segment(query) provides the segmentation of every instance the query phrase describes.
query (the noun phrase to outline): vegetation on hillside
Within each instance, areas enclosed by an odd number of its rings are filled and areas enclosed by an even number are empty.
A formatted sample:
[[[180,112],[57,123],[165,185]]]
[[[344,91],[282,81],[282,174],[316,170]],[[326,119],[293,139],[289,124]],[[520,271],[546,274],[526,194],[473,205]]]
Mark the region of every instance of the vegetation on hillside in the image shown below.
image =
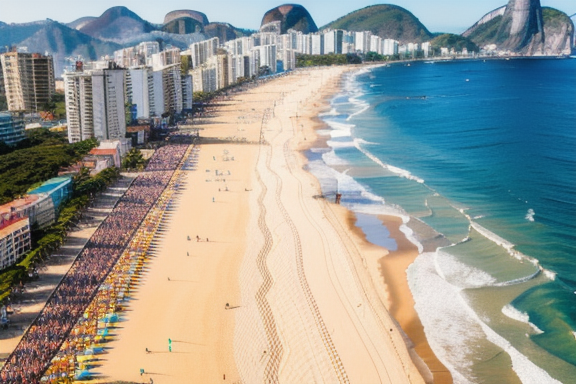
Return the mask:
[[[353,12],[330,23],[321,29],[341,29],[351,31],[369,31],[383,38],[388,38],[397,40],[403,42],[421,42],[430,40],[433,36],[428,30],[412,13],[401,7],[393,5],[373,5]]]
[[[502,25],[503,21],[503,16],[498,16],[493,19],[480,26],[467,37],[480,47],[489,44],[501,44],[508,38],[508,34],[498,33],[500,31],[506,31],[510,29]],[[564,26],[572,24],[570,18],[565,13],[553,8],[547,7],[542,7],[543,24],[545,28],[561,31]],[[509,19],[507,22],[511,22]]]
[[[303,67],[324,66],[340,65],[353,64],[362,64],[362,59],[358,55],[354,54],[339,54],[317,55],[305,55],[301,54],[296,56],[296,67],[299,68]]]
[[[8,147],[3,149],[8,153],[0,154],[0,204],[4,204],[24,194],[33,186],[57,175],[60,168],[68,166],[78,161],[98,144],[96,138],[72,144],[68,144],[64,136],[59,134],[53,133],[45,129],[38,129],[27,132],[28,137],[14,148]]]
[[[474,42],[467,38],[459,35],[451,34],[447,33],[438,36],[431,40],[431,45],[434,51],[434,55],[439,55],[441,46],[450,49],[454,48],[455,52],[461,52],[465,48],[470,52],[479,52],[479,48]]]
[[[482,46],[489,44],[495,43],[498,33],[503,18],[504,17],[500,15],[485,23],[481,25],[473,32],[472,32],[468,38],[476,44]]]
[[[571,24],[571,20],[569,16],[563,12],[553,8],[547,7],[542,7],[542,13],[544,25],[545,27],[554,28],[562,28],[563,25],[567,24]]]

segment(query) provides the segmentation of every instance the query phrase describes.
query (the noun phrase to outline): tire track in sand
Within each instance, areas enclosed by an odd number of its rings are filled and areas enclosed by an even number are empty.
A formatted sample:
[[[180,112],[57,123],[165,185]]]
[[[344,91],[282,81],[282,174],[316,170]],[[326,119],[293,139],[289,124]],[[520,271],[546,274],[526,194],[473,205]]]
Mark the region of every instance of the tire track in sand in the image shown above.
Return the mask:
[[[256,301],[258,309],[261,315],[268,342],[269,351],[267,352],[268,360],[264,373],[264,383],[279,383],[278,375],[280,363],[283,355],[283,348],[279,338],[277,328],[271,307],[267,299],[267,295],[272,287],[274,281],[267,265],[267,258],[272,248],[273,242],[273,237],[266,223],[266,208],[263,202],[268,190],[260,175],[260,173],[256,168],[256,177],[261,187],[261,191],[257,201],[259,209],[258,226],[264,238],[264,244],[259,253],[257,259],[257,263],[258,269],[264,280],[261,286],[256,293]],[[270,157],[269,152],[266,156],[266,164],[269,169]]]
[[[295,258],[299,282],[319,333],[322,341],[329,356],[339,382],[343,384],[349,384],[349,379],[342,362],[324,322],[307,280],[304,268],[302,246],[300,237],[297,229],[281,199],[283,184],[281,177],[270,167],[269,157],[266,165],[269,172],[275,176],[278,184],[275,195],[275,200],[285,222],[289,227],[291,231],[296,253]],[[284,143],[283,151],[286,164],[289,169],[286,151],[289,140]],[[284,129],[280,120],[280,129],[277,137]]]

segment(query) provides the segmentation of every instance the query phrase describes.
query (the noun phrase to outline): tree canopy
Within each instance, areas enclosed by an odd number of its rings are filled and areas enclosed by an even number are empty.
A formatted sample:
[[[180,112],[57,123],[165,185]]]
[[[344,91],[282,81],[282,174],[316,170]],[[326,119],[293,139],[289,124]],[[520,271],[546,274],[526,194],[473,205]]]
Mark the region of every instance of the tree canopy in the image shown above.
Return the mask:
[[[57,176],[60,168],[70,166],[78,161],[98,144],[96,138],[77,143],[69,144],[59,136],[44,129],[30,131],[28,138],[8,153],[0,155],[0,204],[4,204],[26,193],[32,186]]]

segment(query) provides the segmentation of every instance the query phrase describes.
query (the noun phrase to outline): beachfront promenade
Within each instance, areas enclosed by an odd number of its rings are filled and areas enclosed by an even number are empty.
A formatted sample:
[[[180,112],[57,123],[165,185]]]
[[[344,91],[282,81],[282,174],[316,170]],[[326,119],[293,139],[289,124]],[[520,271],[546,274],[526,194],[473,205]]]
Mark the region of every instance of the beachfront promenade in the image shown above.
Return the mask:
[[[95,263],[80,257],[86,266],[74,266],[64,282],[66,295],[56,294],[47,304],[55,318],[39,316],[40,322],[29,329],[31,343],[20,345],[2,371],[13,376],[5,381],[12,384],[25,371],[19,362],[30,362],[30,384],[43,373],[46,380],[54,380],[63,373],[88,378],[100,383],[117,381],[167,383],[424,383],[410,356],[404,338],[385,308],[387,296],[373,280],[380,272],[369,271],[387,251],[367,245],[351,228],[349,212],[321,198],[317,180],[303,170],[305,159],[299,152],[315,141],[316,116],[325,105],[325,98],[338,91],[339,79],[345,68],[298,71],[220,100],[218,107],[207,112],[195,129],[200,129],[201,137],[198,146],[172,145],[157,151],[145,174],[139,177],[117,207],[121,209],[95,240],[90,242],[101,262]],[[63,321],[57,315],[65,304],[76,318]],[[30,355],[46,340],[52,341],[44,355]],[[46,321],[63,328],[55,333],[45,327]],[[93,267],[93,275],[77,273]],[[58,357],[49,365],[48,352]]]
[[[93,298],[96,292],[116,262],[134,233],[151,207],[156,201],[166,186],[187,148],[184,144],[164,147],[157,151],[147,167],[147,171],[136,179],[124,195],[118,202],[106,220],[101,224],[48,300],[45,307],[26,332],[0,372],[0,377],[3,383],[34,383],[38,382],[55,354],[63,344],[71,329]]]

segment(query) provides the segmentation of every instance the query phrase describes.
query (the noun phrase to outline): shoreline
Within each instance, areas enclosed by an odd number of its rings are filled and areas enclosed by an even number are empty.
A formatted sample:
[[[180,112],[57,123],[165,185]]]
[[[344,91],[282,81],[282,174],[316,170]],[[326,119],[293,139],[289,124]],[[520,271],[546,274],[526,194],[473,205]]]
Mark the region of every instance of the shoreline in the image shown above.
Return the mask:
[[[378,288],[386,293],[385,306],[406,336],[406,344],[409,350],[413,361],[426,381],[443,384],[448,384],[453,382],[450,372],[435,355],[427,341],[424,330],[414,306],[414,300],[407,281],[406,270],[419,254],[417,247],[408,240],[399,228],[403,224],[401,218],[396,216],[377,216],[381,222],[390,232],[390,237],[395,240],[398,245],[398,250],[392,251],[368,241],[362,229],[356,225],[357,217],[353,211],[345,208],[346,212],[339,219],[346,222],[350,231],[356,236],[358,245],[367,253],[378,253],[369,270],[378,273],[371,276]],[[314,140],[301,144],[300,152],[306,165],[307,161],[304,152],[313,148],[329,148],[327,142],[331,136],[318,134],[317,130],[330,128],[319,115],[330,110],[330,102],[340,91],[344,80],[340,78],[338,87],[332,92],[326,92],[317,111],[318,116],[309,118],[314,124],[313,130]],[[347,70],[349,72],[366,69],[363,67]],[[323,194],[320,185],[318,185],[319,193]]]
[[[100,352],[91,357],[92,382],[153,380],[157,383],[216,383],[225,380],[233,382],[313,382],[320,378],[326,382],[353,383],[425,383],[415,364],[410,342],[389,312],[373,277],[384,249],[366,243],[351,227],[351,212],[316,196],[321,187],[317,179],[305,169],[306,159],[301,150],[310,145],[320,122],[317,117],[325,102],[339,90],[341,74],[351,68],[323,68],[318,71],[304,70],[234,95],[222,102],[205,123],[194,128],[203,128],[203,136],[194,158],[194,168],[176,171],[182,181],[175,201],[164,195],[158,199],[171,206],[166,222],[152,234],[143,222],[137,231],[139,237],[156,240],[135,289],[131,289],[126,304]]]

